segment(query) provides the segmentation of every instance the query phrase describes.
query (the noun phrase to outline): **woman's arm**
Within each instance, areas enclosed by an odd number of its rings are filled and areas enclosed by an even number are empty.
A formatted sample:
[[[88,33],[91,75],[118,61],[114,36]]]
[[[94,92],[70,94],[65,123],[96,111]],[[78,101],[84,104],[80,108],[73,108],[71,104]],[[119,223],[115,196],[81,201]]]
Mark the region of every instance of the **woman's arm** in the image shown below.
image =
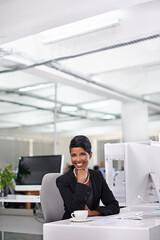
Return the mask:
[[[84,210],[88,210],[88,216],[98,216],[102,215],[102,213],[96,210],[90,210],[86,204]]]
[[[115,198],[106,181],[100,171],[99,173],[101,180],[102,183],[101,188],[101,199],[104,206],[100,206],[95,209],[103,214],[101,215],[107,215],[118,214],[120,210],[118,202]]]

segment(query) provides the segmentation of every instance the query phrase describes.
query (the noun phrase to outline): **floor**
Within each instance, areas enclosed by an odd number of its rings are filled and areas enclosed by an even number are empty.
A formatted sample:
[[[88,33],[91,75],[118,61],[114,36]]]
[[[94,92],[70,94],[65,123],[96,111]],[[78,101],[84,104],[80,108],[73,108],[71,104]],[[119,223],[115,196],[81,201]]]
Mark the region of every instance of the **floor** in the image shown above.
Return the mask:
[[[4,238],[3,240],[43,240],[43,236],[41,235],[29,234],[15,233],[5,232],[4,234]],[[2,233],[0,231],[0,240],[2,240]]]

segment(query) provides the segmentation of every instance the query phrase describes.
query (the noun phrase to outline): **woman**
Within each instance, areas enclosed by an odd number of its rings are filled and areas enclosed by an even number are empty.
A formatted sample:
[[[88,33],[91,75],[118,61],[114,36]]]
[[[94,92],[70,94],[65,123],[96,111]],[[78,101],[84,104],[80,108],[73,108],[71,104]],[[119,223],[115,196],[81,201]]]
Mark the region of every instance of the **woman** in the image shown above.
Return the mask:
[[[72,166],[68,172],[58,178],[56,182],[64,202],[65,212],[63,218],[64,219],[70,218],[73,211],[78,210],[84,210],[82,209],[88,210],[88,216],[108,215],[115,214],[119,214],[119,207],[118,203],[113,195],[100,171],[96,171],[94,170],[88,169],[89,160],[91,159],[92,155],[91,148],[91,144],[88,138],[82,135],[78,135],[72,139],[69,146],[71,158]],[[100,199],[104,205],[99,207]]]

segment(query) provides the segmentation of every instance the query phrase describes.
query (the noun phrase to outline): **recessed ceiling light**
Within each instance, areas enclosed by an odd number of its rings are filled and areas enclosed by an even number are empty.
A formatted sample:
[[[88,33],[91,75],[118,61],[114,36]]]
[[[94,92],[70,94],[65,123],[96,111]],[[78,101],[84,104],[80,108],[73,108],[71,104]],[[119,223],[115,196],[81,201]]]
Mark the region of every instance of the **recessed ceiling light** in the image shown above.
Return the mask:
[[[44,88],[52,86],[54,84],[50,83],[52,84],[40,84],[28,87],[20,88],[19,91],[22,92],[35,90]]]
[[[102,118],[108,120],[117,118],[113,115],[107,114],[102,117]]]
[[[62,112],[73,112],[78,110],[79,109],[75,106],[62,106],[61,109]]]
[[[104,100],[100,101],[94,102],[83,104],[83,108],[88,109],[92,109],[103,108],[108,107],[110,103],[108,102],[106,101],[108,100]]]

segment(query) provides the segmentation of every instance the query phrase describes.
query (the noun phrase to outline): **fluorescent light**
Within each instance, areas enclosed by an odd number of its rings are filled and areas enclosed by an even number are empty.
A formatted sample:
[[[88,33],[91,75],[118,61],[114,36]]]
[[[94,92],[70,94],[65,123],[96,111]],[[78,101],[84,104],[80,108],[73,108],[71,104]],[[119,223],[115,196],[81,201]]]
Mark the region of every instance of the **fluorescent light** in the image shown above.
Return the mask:
[[[109,104],[108,100],[103,100],[105,101],[100,101],[94,102],[83,104],[83,108],[88,109],[92,109],[103,108],[108,107],[110,103]]]
[[[115,116],[110,114],[107,114],[102,117],[102,118],[108,120],[117,118]]]
[[[61,111],[64,112],[73,112],[78,110],[79,109],[75,106],[62,106]]]
[[[20,88],[19,91],[22,92],[28,91],[35,90],[48,87],[52,86],[54,84],[50,83],[52,84],[40,84],[28,87]]]
[[[100,30],[111,27],[116,26],[120,23],[120,19],[113,15],[115,15],[114,11],[109,13],[107,13],[99,15],[89,18],[79,21],[69,24],[59,27],[53,29],[48,31],[50,35],[50,36],[44,38],[42,41],[45,44],[50,44],[55,42],[65,40],[74,37],[97,31]]]
[[[119,101],[112,99],[108,100],[103,100],[95,102],[87,103],[82,105],[82,107],[89,110],[90,109],[96,109],[107,112],[108,113],[112,115],[113,114],[120,114],[121,110],[121,103]]]

